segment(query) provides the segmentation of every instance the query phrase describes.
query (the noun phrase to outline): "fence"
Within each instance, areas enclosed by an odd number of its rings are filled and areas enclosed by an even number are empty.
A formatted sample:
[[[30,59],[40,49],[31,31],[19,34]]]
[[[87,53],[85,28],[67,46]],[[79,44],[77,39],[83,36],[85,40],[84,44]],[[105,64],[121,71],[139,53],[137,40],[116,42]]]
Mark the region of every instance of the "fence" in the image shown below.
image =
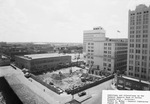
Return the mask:
[[[100,84],[113,78],[114,78],[114,75],[111,75],[107,77],[99,80],[100,81],[95,81],[94,83],[88,84],[82,87],[79,87],[75,89],[71,90],[66,90],[67,94],[72,94],[73,95],[79,92],[83,91],[87,89],[95,86]]]

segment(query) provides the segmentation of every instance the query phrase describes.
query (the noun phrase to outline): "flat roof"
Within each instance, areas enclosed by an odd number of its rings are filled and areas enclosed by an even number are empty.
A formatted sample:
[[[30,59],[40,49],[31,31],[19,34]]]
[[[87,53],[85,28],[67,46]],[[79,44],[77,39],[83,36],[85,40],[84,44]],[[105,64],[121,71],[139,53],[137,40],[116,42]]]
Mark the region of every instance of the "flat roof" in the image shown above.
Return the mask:
[[[141,81],[139,79],[133,78],[126,76],[121,76],[124,78],[138,82]],[[142,83],[149,84],[150,84],[148,81],[141,80]]]
[[[31,60],[32,59],[46,58],[55,57],[66,56],[70,56],[68,55],[55,53],[47,53],[45,54],[32,54],[21,56],[19,56],[19,57]]]

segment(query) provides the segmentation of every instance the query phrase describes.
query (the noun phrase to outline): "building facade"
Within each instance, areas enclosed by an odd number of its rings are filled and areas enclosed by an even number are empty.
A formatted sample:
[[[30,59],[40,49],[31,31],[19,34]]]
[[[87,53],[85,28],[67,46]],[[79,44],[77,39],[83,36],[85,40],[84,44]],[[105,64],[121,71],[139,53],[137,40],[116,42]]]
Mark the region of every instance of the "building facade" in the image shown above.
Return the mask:
[[[129,14],[128,31],[128,47],[127,70],[127,76],[129,77],[136,78],[140,80],[143,80],[148,81],[150,76],[150,6],[148,7],[142,4],[140,5],[138,5],[135,10],[129,10]]]
[[[95,32],[88,31],[84,31],[84,37],[86,41],[85,47],[86,59],[86,64],[90,67],[92,67],[90,71],[90,73],[98,75],[100,74],[102,70],[112,73],[116,71],[117,70],[126,70],[127,60],[127,39],[110,39],[105,37],[105,32],[103,29],[103,34],[92,34]],[[101,26],[100,28],[96,28],[98,29],[102,29]],[[95,31],[94,28],[93,31]],[[89,36],[89,37],[87,36],[88,34]],[[88,42],[87,40],[88,38]]]
[[[29,70],[31,72],[39,72],[48,70],[52,70],[56,68],[59,64],[62,64],[71,63],[71,56],[67,55],[57,54],[30,54],[32,55],[16,56],[15,63],[16,66],[22,69],[25,68]]]

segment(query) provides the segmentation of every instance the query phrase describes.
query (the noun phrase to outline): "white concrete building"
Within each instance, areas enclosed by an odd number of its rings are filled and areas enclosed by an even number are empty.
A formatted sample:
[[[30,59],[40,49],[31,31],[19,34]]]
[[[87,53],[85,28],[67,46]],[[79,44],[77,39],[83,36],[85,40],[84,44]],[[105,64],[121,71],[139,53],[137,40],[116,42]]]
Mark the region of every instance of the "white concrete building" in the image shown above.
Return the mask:
[[[85,52],[86,58],[86,64],[90,66],[91,67],[92,65],[92,68],[91,73],[96,74],[98,75],[100,72],[100,70],[105,70],[111,72],[109,73],[113,73],[116,70],[124,70],[126,69],[127,53],[127,39],[110,39],[105,37],[105,30],[101,27],[96,27],[92,29],[94,30],[90,30],[84,31],[84,48],[83,48]]]

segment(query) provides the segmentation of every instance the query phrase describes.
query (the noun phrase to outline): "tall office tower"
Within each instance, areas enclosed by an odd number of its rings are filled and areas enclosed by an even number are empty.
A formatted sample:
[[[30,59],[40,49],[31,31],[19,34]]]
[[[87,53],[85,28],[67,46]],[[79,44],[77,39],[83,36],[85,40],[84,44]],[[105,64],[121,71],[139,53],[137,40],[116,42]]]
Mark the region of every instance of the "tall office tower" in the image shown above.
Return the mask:
[[[148,80],[150,75],[150,6],[148,7],[142,4],[140,5],[138,5],[135,10],[131,11],[132,10],[129,10],[128,35],[128,47],[127,70],[127,76],[139,79],[140,80]]]
[[[85,52],[86,54],[86,64],[90,67],[92,66],[90,73],[94,74],[99,75],[101,70],[104,70],[109,72],[112,73],[116,70],[124,70],[126,69],[127,59],[127,39],[110,39],[105,37],[105,31],[100,27],[98,27],[91,30],[84,31]]]

